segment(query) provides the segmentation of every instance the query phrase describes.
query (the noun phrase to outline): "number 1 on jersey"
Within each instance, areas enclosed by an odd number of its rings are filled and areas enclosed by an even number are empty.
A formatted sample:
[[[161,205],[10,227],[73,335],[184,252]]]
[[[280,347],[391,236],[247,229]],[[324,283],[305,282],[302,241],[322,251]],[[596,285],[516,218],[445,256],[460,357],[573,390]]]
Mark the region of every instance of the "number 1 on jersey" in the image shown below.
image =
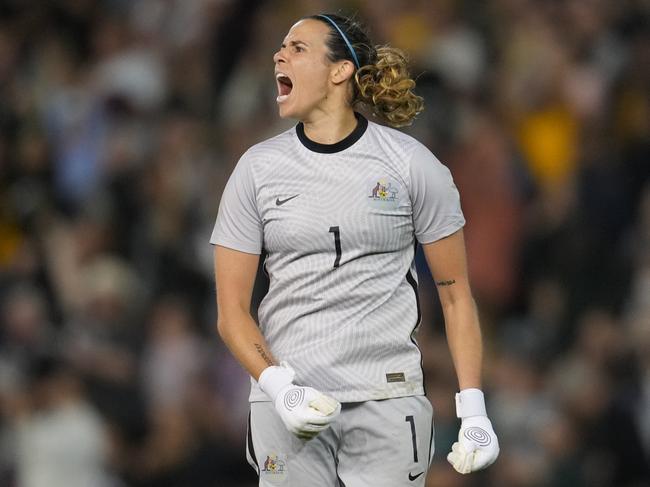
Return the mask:
[[[329,228],[329,232],[334,234],[334,238],[336,254],[335,262],[333,267],[335,268],[339,267],[342,252],[341,250],[340,233],[339,226],[333,226]]]

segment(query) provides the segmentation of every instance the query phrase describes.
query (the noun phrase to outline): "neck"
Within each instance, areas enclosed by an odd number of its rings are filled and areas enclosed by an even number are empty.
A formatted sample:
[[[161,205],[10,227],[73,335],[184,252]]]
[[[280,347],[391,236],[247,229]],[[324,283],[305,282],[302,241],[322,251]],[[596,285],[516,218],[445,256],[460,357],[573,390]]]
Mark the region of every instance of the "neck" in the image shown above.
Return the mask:
[[[342,140],[353,132],[357,125],[357,120],[352,109],[341,110],[337,113],[324,113],[303,122],[305,135],[312,141],[322,144],[334,144]]]

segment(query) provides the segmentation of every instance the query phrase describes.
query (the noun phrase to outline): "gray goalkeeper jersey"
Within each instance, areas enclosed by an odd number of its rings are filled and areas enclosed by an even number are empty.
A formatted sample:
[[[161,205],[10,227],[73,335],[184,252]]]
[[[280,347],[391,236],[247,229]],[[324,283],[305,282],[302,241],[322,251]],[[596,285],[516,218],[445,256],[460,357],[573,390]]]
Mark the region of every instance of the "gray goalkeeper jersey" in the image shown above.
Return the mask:
[[[258,310],[259,326],[275,358],[289,363],[296,371],[296,383],[316,388],[344,403],[424,394],[421,355],[415,339],[420,317],[414,260],[415,242],[430,243],[456,232],[465,222],[460,206],[459,195],[448,169],[420,142],[396,130],[375,124],[358,115],[358,126],[347,138],[333,145],[317,144],[306,137],[302,124],[252,147],[241,157],[224,190],[210,243],[252,254],[267,253],[265,268],[270,280],[270,287]],[[253,380],[250,401],[269,400]]]

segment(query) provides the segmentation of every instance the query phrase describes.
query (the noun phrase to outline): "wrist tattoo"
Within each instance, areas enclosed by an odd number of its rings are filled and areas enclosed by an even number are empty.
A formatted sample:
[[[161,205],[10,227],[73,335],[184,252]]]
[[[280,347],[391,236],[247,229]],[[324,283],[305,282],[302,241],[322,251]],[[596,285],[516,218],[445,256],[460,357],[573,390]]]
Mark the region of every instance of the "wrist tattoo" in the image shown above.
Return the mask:
[[[274,364],[273,360],[271,359],[264,349],[260,344],[254,343],[255,347],[258,352],[269,366],[273,366]]]
[[[436,284],[438,286],[449,286],[455,283],[456,281],[452,279],[453,280],[449,280],[437,281]]]

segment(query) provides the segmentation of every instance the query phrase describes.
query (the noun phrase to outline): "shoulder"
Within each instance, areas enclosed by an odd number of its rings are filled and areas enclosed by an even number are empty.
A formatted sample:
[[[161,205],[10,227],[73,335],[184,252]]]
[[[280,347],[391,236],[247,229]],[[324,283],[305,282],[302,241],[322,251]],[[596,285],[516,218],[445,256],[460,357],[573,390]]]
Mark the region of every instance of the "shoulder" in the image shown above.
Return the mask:
[[[412,136],[394,128],[381,125],[373,122],[369,122],[369,130],[372,135],[372,143],[377,146],[379,151],[384,153],[411,174],[424,170],[436,172],[443,174],[449,171],[432,152],[428,147]]]
[[[292,145],[292,138],[295,137],[295,128],[292,128],[280,134],[267,139],[255,144],[245,151],[240,157],[231,175],[231,179],[243,179],[251,182],[253,186],[256,186],[255,182],[265,178],[269,172],[281,165],[282,160],[286,159],[287,155],[290,151],[286,149]]]
[[[368,130],[371,136],[372,143],[381,151],[399,158],[406,161],[412,158],[414,154],[419,154],[423,152],[430,152],[425,145],[410,135],[403,132],[397,129],[372,122],[369,122],[369,126]]]
[[[437,192],[449,187],[453,187],[453,178],[448,167],[441,162],[426,145],[411,136],[396,129],[372,123],[372,127],[377,143],[381,145],[393,162],[394,167],[398,168],[407,187],[413,196],[425,193],[430,190]]]
[[[240,163],[245,161],[249,164],[272,161],[280,157],[286,157],[288,147],[295,142],[296,137],[295,132],[295,126],[284,132],[255,144],[248,149],[240,158]]]
[[[409,181],[412,189],[416,192],[426,192],[427,188],[439,194],[446,194],[446,188],[453,188],[456,192],[456,188],[453,182],[453,177],[449,168],[440,161],[424,144],[419,143],[414,146],[411,156],[408,160]]]
[[[369,120],[368,127],[369,132],[389,145],[398,145],[405,148],[409,148],[419,144],[422,145],[417,139],[397,129],[370,121]]]

